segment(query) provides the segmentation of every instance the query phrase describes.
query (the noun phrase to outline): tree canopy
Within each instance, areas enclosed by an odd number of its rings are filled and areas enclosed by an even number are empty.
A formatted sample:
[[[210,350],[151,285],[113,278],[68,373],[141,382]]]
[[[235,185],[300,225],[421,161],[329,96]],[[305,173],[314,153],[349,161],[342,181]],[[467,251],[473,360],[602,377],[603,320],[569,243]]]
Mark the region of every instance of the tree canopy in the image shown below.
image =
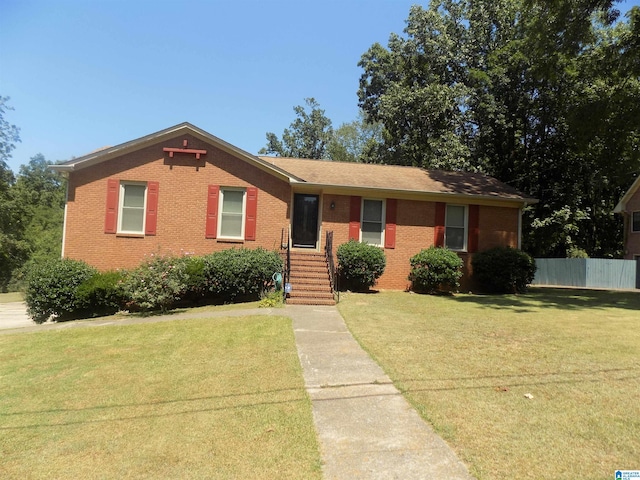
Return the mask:
[[[443,0],[433,1],[427,9],[415,5],[410,11],[404,35],[392,34],[387,47],[375,43],[361,58],[360,105],[368,117],[383,124],[383,142],[378,151],[383,162],[433,168],[487,172],[541,201],[528,209],[525,227],[525,249],[537,256],[566,256],[582,250],[593,256],[619,256],[623,237],[620,219],[612,214],[613,207],[640,170],[640,61],[639,36],[640,10],[634,8],[627,19],[620,21],[611,1],[583,0]]]

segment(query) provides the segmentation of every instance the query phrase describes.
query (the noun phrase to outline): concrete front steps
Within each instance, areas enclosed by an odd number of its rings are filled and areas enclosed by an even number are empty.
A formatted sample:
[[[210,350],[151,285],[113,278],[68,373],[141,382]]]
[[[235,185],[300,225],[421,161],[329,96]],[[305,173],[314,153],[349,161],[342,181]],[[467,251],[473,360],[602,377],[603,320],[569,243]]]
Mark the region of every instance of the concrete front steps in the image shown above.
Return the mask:
[[[289,283],[291,284],[291,291],[288,295],[286,302],[292,305],[336,305],[331,288],[328,268],[325,255],[317,252],[291,251],[290,257],[291,259]]]

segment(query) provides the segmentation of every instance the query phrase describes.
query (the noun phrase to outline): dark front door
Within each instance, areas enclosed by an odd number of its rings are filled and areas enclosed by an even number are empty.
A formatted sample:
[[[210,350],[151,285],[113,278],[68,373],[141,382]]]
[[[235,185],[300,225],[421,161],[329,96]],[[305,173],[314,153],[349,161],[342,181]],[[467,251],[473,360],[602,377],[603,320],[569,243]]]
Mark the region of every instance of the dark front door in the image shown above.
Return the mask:
[[[298,194],[294,194],[293,222],[292,229],[292,239],[294,247],[316,248],[318,229],[318,209],[319,195]]]

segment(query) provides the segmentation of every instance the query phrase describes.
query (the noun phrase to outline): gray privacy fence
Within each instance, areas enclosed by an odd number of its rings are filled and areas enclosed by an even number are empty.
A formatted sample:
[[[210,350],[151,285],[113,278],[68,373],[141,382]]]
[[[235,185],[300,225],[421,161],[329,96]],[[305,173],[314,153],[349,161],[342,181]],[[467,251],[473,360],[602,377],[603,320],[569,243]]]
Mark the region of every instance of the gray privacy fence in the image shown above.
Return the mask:
[[[556,258],[535,258],[537,269],[532,285],[572,286],[579,287],[626,289],[640,288],[640,260],[589,259],[572,258],[568,259]]]

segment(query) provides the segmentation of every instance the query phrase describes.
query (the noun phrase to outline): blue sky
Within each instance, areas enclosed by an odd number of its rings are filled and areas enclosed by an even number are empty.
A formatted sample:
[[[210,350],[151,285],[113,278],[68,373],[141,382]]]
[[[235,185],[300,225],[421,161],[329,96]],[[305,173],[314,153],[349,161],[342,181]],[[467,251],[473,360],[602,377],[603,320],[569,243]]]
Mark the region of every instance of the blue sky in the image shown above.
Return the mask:
[[[15,110],[5,113],[5,119],[21,128],[22,142],[18,144],[9,163],[14,171],[39,152],[50,160],[65,160],[108,145],[116,145],[187,121],[253,154],[266,144],[265,132],[280,134],[296,118],[292,107],[304,104],[305,97],[315,97],[335,127],[356,119],[358,82],[362,71],[357,65],[362,54],[376,41],[386,46],[390,32],[402,33],[411,4],[427,5],[429,1],[405,0],[261,0],[0,0],[0,95],[12,97],[9,103]],[[618,6],[624,12],[640,0],[628,0]]]

